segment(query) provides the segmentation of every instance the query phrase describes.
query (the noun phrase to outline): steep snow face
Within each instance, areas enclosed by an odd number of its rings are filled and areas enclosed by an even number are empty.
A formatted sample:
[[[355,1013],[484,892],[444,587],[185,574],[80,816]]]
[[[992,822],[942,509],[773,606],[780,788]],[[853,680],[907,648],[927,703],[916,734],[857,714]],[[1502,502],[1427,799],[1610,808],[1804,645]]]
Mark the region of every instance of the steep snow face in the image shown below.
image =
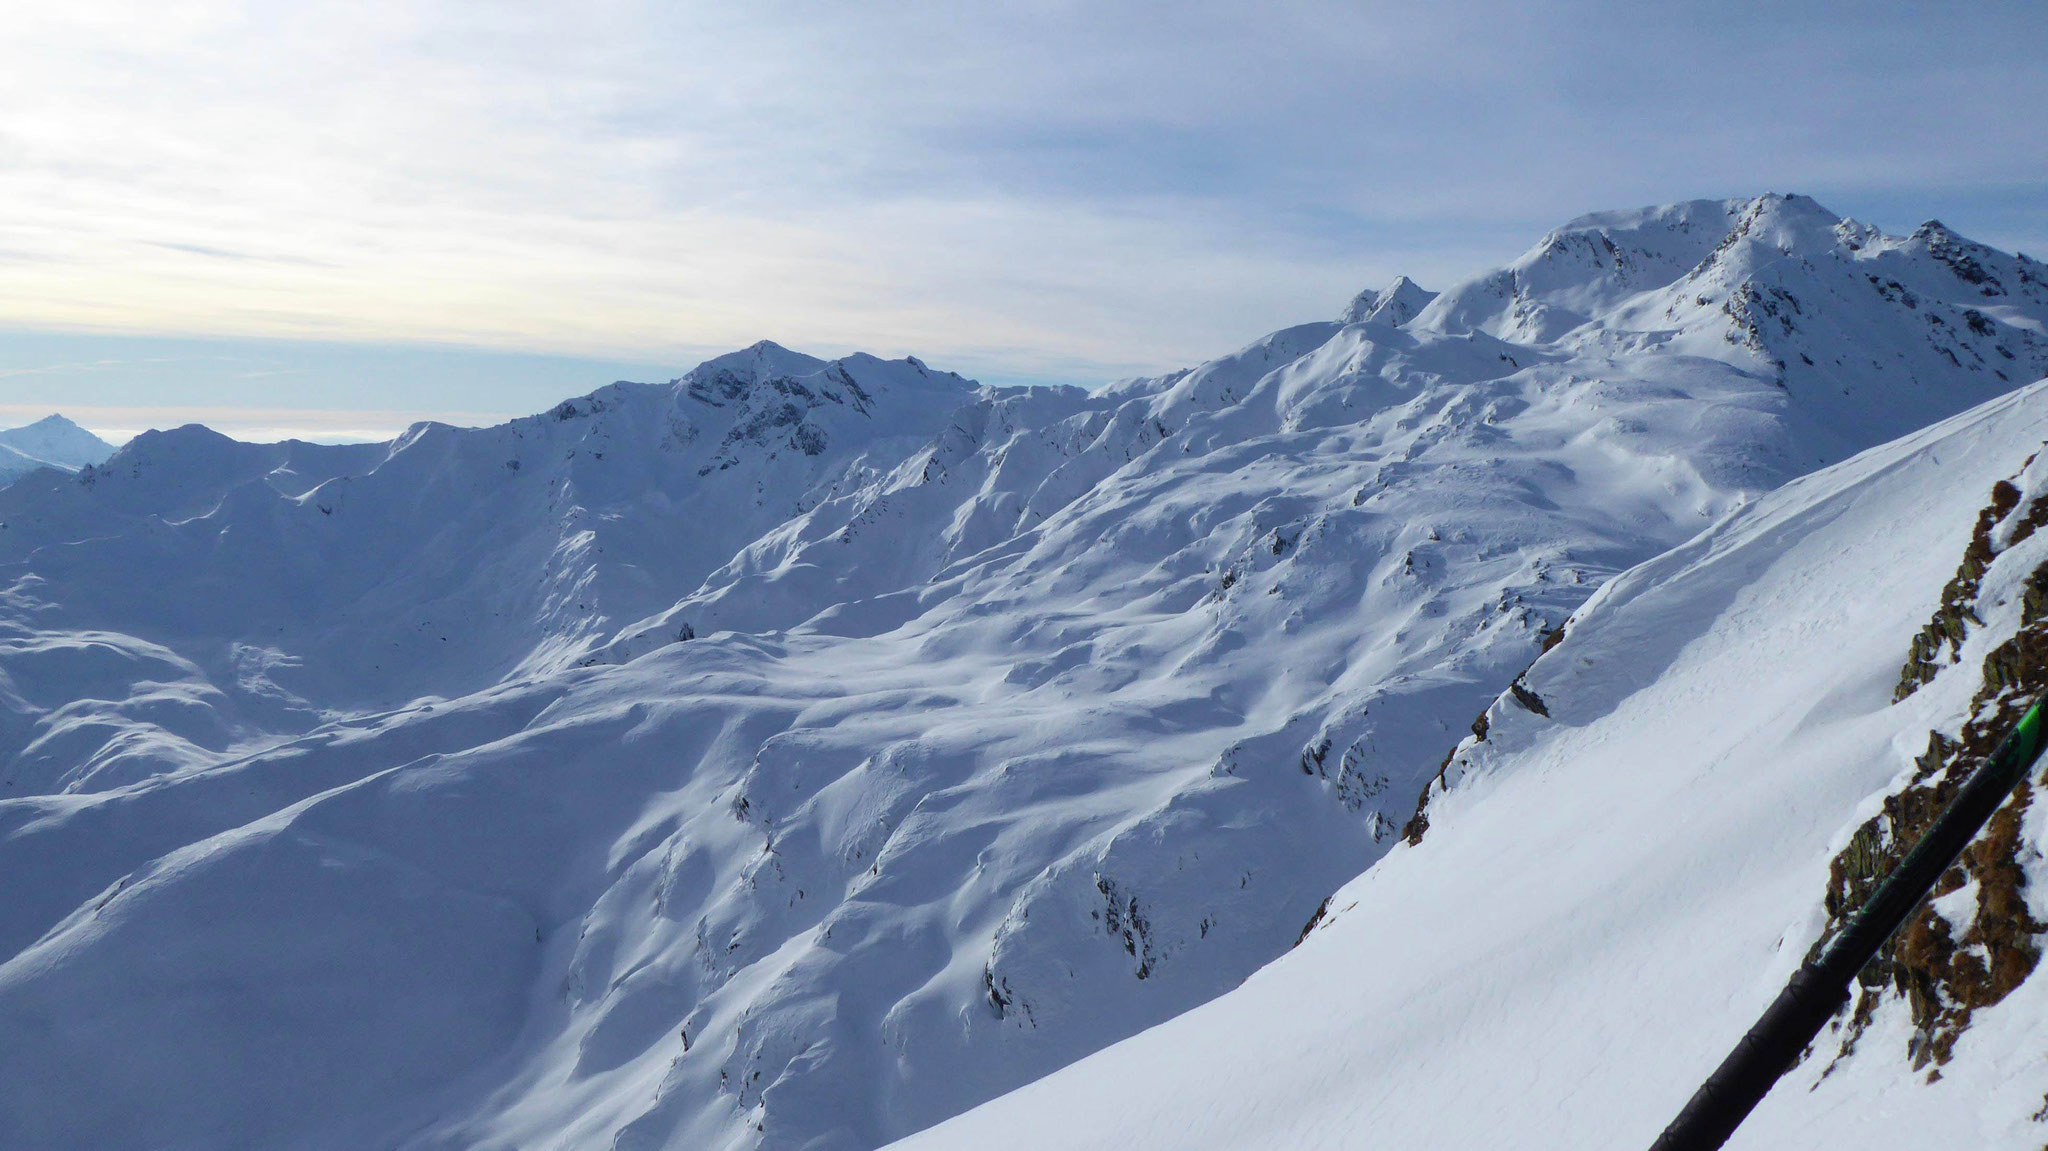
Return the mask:
[[[1354,322],[1302,324],[1191,371],[1083,391],[976,388],[911,361],[817,361],[767,344],[708,363],[670,386],[619,385],[497,429],[417,428],[389,446],[237,445],[196,428],[145,438],[73,481],[44,477],[1,493],[1,668],[0,873],[32,877],[1,911],[0,1031],[15,1037],[0,1114],[52,1147],[162,1140],[349,1147],[748,1146],[864,1149],[919,1129],[1223,992],[1291,945],[1328,893],[1387,853],[1456,736],[1539,651],[1543,637],[1615,573],[1689,538],[1878,424],[1818,434],[1801,392],[1736,344],[1717,310],[1660,333],[1579,324],[1553,336],[1465,322],[1470,284],[1432,302],[1398,284]],[[1631,269],[1551,267],[1544,291],[1611,314],[1700,262],[1687,246],[1715,217],[1693,205],[1596,219],[1658,222]],[[304,987],[324,1029],[349,1026],[346,1043],[309,1043],[289,989]],[[71,1108],[66,1083],[117,1084],[123,1108]],[[1897,323],[1926,305],[1871,294],[1859,322]],[[1964,394],[1975,375],[1953,366],[1923,402]],[[1723,207],[1709,252],[1745,217]]]
[[[1952,737],[1984,696],[1993,653],[2039,612],[2026,583],[2048,558],[2048,540],[2021,535],[2019,514],[2048,489],[2048,381],[1788,486],[1603,588],[1458,750],[1418,845],[1400,848],[1332,898],[1330,913],[1300,947],[1217,1000],[900,1145],[905,1150],[1060,1148],[1646,1147],[1806,955],[1826,924],[1831,864],[1892,794],[1915,784],[1930,731]],[[1732,1147],[2033,1147],[2041,1144],[2048,982],[2036,977],[1974,1015],[1933,1077],[1906,997],[1868,990],[1859,1026],[1843,1019],[1738,1132]],[[1985,618],[1927,686],[1897,705],[1893,688],[1916,631],[1934,610],[1994,483],[2011,478],[2019,488],[1993,538],[2007,550],[1983,577]],[[2042,821],[2023,797],[2013,801],[2026,916],[2048,874]],[[1938,899],[1938,914],[1968,921],[1972,888]]]
[[[0,431],[0,484],[8,483],[40,467],[49,467],[64,471],[74,471],[103,461],[113,454],[114,447],[60,415],[53,414],[33,424]]]

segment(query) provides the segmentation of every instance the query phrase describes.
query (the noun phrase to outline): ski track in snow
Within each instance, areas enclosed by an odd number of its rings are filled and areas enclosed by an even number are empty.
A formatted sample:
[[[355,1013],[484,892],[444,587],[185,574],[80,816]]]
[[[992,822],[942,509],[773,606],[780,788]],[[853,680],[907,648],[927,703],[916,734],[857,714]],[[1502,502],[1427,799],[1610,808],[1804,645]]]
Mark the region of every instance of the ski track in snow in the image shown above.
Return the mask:
[[[1321,1139],[1400,1093],[1446,1105],[1491,1042],[1515,1091],[1556,1085],[1522,992],[1553,983],[1558,1004],[1705,921],[1682,907],[1698,883],[1575,846],[1569,826],[1603,810],[1554,766],[1464,768],[1432,818],[1480,864],[1413,880],[1440,835],[1383,860],[1444,756],[1569,614],[1612,620],[1610,669],[1562,696],[1628,716],[1643,676],[1705,699],[1746,685],[1681,676],[1746,586],[1784,568],[1753,530],[1800,547],[1873,457],[1765,497],[1788,480],[2048,374],[2048,270],[1930,227],[1888,238],[1794,196],[1587,216],[1504,268],[1434,296],[1406,281],[1197,369],[1101,389],[985,389],[912,360],[818,360],[762,343],[663,385],[619,384],[496,429],[419,426],[388,445],[240,444],[197,427],[147,435],[75,476],[36,472],[0,493],[0,990],[0,1139],[25,1146],[874,1147],[931,1125],[1212,999],[1214,1004],[1027,1091],[1076,1127],[1034,1128],[1007,1102],[930,1137],[1065,1143],[1083,1127],[1148,1146]],[[1823,618],[1799,622],[1831,662],[1779,668],[1803,685],[1869,653],[1882,677],[1926,609],[1922,567],[1947,569],[1984,487],[1958,477],[1886,544],[1912,555],[1851,650]],[[1863,764],[1816,768],[1793,823],[1757,850],[1770,909],[1819,900],[1796,854],[1881,782]],[[1627,898],[1573,913],[1577,938],[1619,933],[1596,965],[1541,927],[1556,898],[1620,883]],[[1706,987],[1755,955],[1749,918],[1689,961]],[[1267,1056],[1265,1069],[1160,1056],[1161,1035]],[[1308,947],[1217,1000],[1290,946],[1327,896],[1362,872]],[[1354,988],[1317,1006],[1297,988],[1318,957]],[[1685,782],[1638,780],[1634,812],[1651,822]],[[1590,714],[1562,725],[1620,747],[1642,734]],[[1670,1054],[1675,1098],[1692,1086],[1675,1068],[1723,1039],[1689,1033]],[[1488,984],[1451,982],[1470,949],[1504,964]],[[1530,674],[1541,696],[1564,653],[1599,641],[1580,628]],[[1597,1014],[1591,1046],[1651,1071]],[[1523,737],[1496,701],[1491,757]],[[1732,804],[1708,821],[1733,836],[1753,805]],[[1632,1123],[1666,1101],[1646,1088],[1621,1115]],[[1445,914],[1511,893],[1498,916]],[[1717,522],[1721,530],[1610,582]],[[1386,890],[1386,915],[1343,909]],[[1512,1091],[1467,1118],[1512,1114]]]

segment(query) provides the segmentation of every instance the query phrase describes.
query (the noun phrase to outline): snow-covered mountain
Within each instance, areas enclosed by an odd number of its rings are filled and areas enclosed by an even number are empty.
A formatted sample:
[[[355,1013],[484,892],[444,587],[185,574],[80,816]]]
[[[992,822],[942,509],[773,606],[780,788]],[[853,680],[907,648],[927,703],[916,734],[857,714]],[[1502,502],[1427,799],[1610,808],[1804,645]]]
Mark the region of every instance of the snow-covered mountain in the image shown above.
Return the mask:
[[[1836,461],[1858,448],[1902,435],[1958,410],[1957,399],[2016,387],[2043,374],[2048,340],[2039,322],[2048,293],[2048,266],[1972,243],[1932,220],[1902,239],[1834,215],[1806,196],[1766,196],[1750,201],[1701,201],[1637,211],[1594,214],[1556,231],[1507,267],[1447,291],[1416,319],[1418,326],[1484,332],[1509,340],[1556,344],[1590,357],[1660,351],[1730,360],[1779,381],[1792,400],[1787,413],[1802,448],[1815,463]]]
[[[2048,532],[2048,381],[1789,485],[1604,587],[1464,741],[1426,804],[1427,828],[1334,896],[1328,914],[1298,948],[1217,1000],[901,1144],[901,1151],[1321,1149],[1384,1147],[1645,1148],[1779,990],[1858,884],[1858,900],[1915,837],[1973,761],[2048,684]],[[2033,780],[2021,786],[1944,885],[1865,975],[1855,1001],[1735,1135],[1730,1148],[2034,1148],[2044,1142],[2048,982],[2034,973],[2048,898],[2048,837]]]
[[[40,1146],[873,1147],[928,1126],[1219,995],[1291,947],[1331,893],[1391,851],[1460,736],[1599,587],[1808,471],[2048,374],[2048,269],[1927,226],[1901,240],[1776,196],[1585,217],[1504,269],[1434,295],[1404,281],[1199,368],[1097,390],[982,388],[911,361],[817,360],[762,343],[663,385],[620,384],[497,429],[421,426],[385,446],[240,445],[196,427],[146,435],[78,476],[35,475],[0,493],[0,871],[19,893],[0,913],[0,1137]]]
[[[42,466],[70,472],[102,462],[114,453],[114,446],[59,414],[53,414],[30,425],[0,431],[0,486]]]

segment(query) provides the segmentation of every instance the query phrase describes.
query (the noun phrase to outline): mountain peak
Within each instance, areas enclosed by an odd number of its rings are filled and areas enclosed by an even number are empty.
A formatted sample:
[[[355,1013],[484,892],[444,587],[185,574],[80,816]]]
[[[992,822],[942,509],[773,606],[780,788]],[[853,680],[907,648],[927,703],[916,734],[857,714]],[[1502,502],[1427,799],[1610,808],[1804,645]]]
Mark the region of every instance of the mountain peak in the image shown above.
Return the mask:
[[[1386,288],[1376,291],[1369,288],[1356,295],[1339,318],[1342,324],[1379,322],[1397,326],[1406,323],[1437,297],[1435,293],[1423,288],[1404,275],[1398,275]]]
[[[889,361],[861,352],[827,361],[762,340],[749,347],[704,361],[675,381],[694,399],[719,407],[765,385],[781,396],[799,395],[808,402],[817,395],[836,402],[849,395],[863,412],[875,394],[890,390],[924,393],[937,389],[934,398],[959,398],[977,385],[955,373],[935,371],[914,356]]]
[[[43,464],[70,471],[102,462],[114,454],[113,446],[60,414],[54,413],[34,423],[0,432],[0,447],[5,447],[37,464]]]
[[[750,382],[781,376],[799,377],[815,373],[826,367],[827,361],[791,350],[768,340],[761,340],[742,349],[706,360],[680,378],[685,383],[704,381],[723,375],[740,378]]]

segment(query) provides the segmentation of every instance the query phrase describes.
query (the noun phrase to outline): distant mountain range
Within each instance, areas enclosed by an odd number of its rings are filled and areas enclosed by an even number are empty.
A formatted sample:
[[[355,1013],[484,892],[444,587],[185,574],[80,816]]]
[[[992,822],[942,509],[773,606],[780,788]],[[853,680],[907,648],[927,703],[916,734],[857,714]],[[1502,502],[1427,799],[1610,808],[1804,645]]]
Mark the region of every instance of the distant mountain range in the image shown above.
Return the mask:
[[[986,1114],[1024,1145],[1064,1146],[1130,1075],[1128,1146],[1179,1146],[1172,1091],[1095,1052],[1193,1008],[1216,1020],[1295,970],[1356,984],[1325,1022],[1390,1039],[1317,1078],[1314,1009],[1289,999],[1268,1027],[1175,1023],[1210,1052],[1187,1066],[1217,1093],[1216,1144],[1291,1146],[1282,1116],[1320,1112],[1267,1076],[1230,1097],[1235,1037],[1254,1035],[1309,1100],[1370,1085],[1377,1058],[1418,1061],[1393,1107],[1451,1112],[1476,1141],[1522,1146],[1512,1117],[1459,1096],[1462,1017],[1428,998],[1439,974],[1503,1024],[1490,1092],[1543,1082],[1544,1030],[1509,978],[1566,979],[1571,949],[1516,914],[1518,883],[1611,891],[1734,940],[1700,978],[1776,961],[1726,915],[1684,919],[1699,897],[1644,838],[1741,854],[1740,838],[1687,838],[1669,820],[1759,821],[1773,866],[1768,934],[1799,950],[1824,919],[1828,854],[1901,767],[1833,774],[1817,796],[1750,769],[1671,808],[1609,796],[1699,765],[1708,719],[1661,743],[1599,711],[1650,688],[1753,727],[1775,720],[1727,701],[1752,686],[1778,705],[1858,724],[1928,615],[1993,479],[2019,472],[2048,369],[2048,268],[1929,225],[1892,237],[1791,195],[1584,216],[1503,267],[1433,293],[1403,279],[1206,365],[1096,389],[986,387],[911,359],[815,359],[764,341],[660,384],[619,383],[493,429],[419,425],[384,445],[242,444],[197,426],[142,434],[101,464],[24,476],[0,501],[0,1142],[39,1147],[774,1148],[867,1151],[1073,1064],[1066,1075]],[[1798,586],[1795,547],[1878,547],[1887,514],[1914,563],[1861,586],[1838,563]],[[1556,1021],[1614,1035],[1687,1001],[1621,989]],[[1630,753],[1571,776],[1574,755],[1513,759],[1583,726]],[[1757,580],[1794,623],[1709,626]],[[1912,722],[1960,725],[1970,692],[1943,688]],[[1495,993],[1456,980],[1470,956],[1502,956]],[[1575,846],[1604,828],[1631,846],[1594,858]],[[1631,962],[1674,935],[1616,935]],[[1789,660],[1800,642],[1854,670]],[[1460,1145],[1411,1123],[1406,1145]],[[1600,1049],[1625,1084],[1636,1055]],[[1585,911],[1590,956],[1611,925]],[[1302,956],[1238,985],[1306,938]],[[1050,1127],[1017,1116],[1056,1098]],[[1547,965],[1512,960],[1539,935]]]
[[[60,415],[54,414],[29,425],[0,431],[0,485],[4,485],[40,467],[49,467],[68,472],[103,462],[114,453],[114,446]]]

